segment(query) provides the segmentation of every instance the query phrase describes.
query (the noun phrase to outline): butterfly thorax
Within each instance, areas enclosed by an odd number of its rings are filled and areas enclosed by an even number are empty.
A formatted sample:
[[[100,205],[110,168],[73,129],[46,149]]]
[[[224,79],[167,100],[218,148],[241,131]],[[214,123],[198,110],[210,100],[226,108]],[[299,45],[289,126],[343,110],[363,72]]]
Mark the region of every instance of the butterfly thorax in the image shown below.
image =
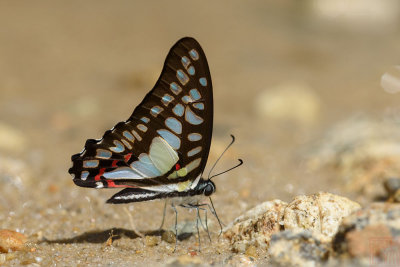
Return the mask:
[[[216,190],[215,184],[210,180],[205,180],[201,177],[196,187],[185,192],[172,192],[166,197],[171,198],[171,203],[174,205],[197,205],[200,201],[201,203],[201,198],[204,196],[209,196],[215,192]]]

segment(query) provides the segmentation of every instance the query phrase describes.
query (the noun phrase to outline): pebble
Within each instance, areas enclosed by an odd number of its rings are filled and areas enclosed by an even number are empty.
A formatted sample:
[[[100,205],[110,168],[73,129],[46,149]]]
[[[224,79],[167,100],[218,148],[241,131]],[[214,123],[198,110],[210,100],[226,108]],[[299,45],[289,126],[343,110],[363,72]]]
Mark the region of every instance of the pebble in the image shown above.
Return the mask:
[[[246,255],[241,254],[237,254],[237,255],[232,256],[227,259],[222,266],[244,266],[248,267],[263,266],[263,264],[258,264],[254,258]]]
[[[320,242],[320,235],[310,231],[297,229],[298,230],[286,230],[272,235],[269,251],[270,259],[270,263],[274,266],[316,266],[316,264],[322,265],[326,262],[329,256],[329,243]]]
[[[158,243],[158,238],[155,236],[145,236],[145,245],[149,247],[153,247],[157,245]]]
[[[24,249],[24,245],[27,241],[27,237],[23,234],[10,230],[9,230],[4,229],[0,230],[0,252],[6,253],[10,251],[16,251]]]
[[[321,101],[315,92],[307,85],[302,82],[289,82],[277,86],[273,88],[269,88],[258,95],[255,102],[256,111],[259,116],[271,120],[295,122],[296,124],[308,126],[315,123],[319,118],[321,107]]]
[[[258,205],[241,216],[237,218],[229,225],[224,230],[224,237],[228,239],[230,242],[232,250],[236,252],[246,253],[247,249],[251,246],[258,247],[262,249],[267,249],[269,244],[270,238],[272,234],[279,231],[282,218],[287,203],[280,200],[271,200]]]
[[[162,234],[161,239],[166,242],[169,243],[175,243],[175,238],[176,240],[175,233],[171,231],[164,231]]]
[[[400,204],[396,203],[374,203],[369,206],[352,214],[344,219],[333,241],[333,247],[336,253],[342,256],[346,256],[356,260],[357,263],[375,265],[393,264],[394,259],[396,264],[400,264]]]
[[[321,238],[324,238],[328,242],[335,235],[342,220],[342,219],[362,207],[357,203],[352,201],[347,198],[329,193],[324,192],[320,192],[309,196],[304,195],[296,196],[292,202],[288,204],[285,209],[283,222],[285,230],[289,230],[304,229],[321,234]]]
[[[257,258],[257,256],[258,256],[256,247],[253,245],[249,245],[251,246],[248,246],[245,252],[245,256],[246,254],[247,256]]]

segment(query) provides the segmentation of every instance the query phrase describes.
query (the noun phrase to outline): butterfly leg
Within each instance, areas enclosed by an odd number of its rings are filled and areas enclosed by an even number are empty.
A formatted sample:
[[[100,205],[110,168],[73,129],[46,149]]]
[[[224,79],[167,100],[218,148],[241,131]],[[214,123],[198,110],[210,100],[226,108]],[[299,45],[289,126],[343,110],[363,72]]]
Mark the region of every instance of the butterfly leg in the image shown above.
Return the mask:
[[[207,204],[212,214],[216,217],[220,227],[220,231],[219,235],[220,237],[223,231],[222,223],[221,222],[217,214],[212,201],[211,198],[212,197],[209,197],[211,205],[209,204]]]
[[[164,224],[166,213],[166,209],[168,200],[166,198],[164,205],[163,212],[163,216],[161,224],[159,228],[160,233]]]
[[[199,248],[199,252],[201,252],[201,241],[199,227],[198,223],[200,219],[200,223],[201,221],[199,210],[199,208],[200,207],[196,206],[197,216],[196,221],[196,225],[198,237]]]
[[[201,218],[202,217],[198,216],[200,220],[200,222],[204,230],[207,232],[210,242],[212,242],[208,227],[207,213],[207,209],[201,207],[206,206],[208,206],[208,204],[198,204],[196,205],[192,205],[189,207],[195,208],[201,210],[203,210],[205,214],[205,227],[204,224],[202,222]]]
[[[205,215],[205,229],[208,235],[210,242],[210,243],[212,242],[210,234],[208,227],[207,213],[207,209],[203,208],[199,208],[202,206],[206,205],[208,204],[202,204],[198,206],[198,209],[203,210]],[[203,227],[204,229],[204,226]]]
[[[200,209],[198,204],[181,204],[180,206],[185,208],[192,209],[196,209],[196,227],[198,238],[199,248],[199,252],[201,252],[201,243],[199,227],[199,220],[200,222],[200,223],[203,228],[203,229],[207,229],[204,226],[200,216],[199,208]]]
[[[175,252],[177,247],[178,237],[177,225],[178,213],[176,208],[174,204],[171,205],[175,213],[175,236],[176,238],[175,243],[175,247],[173,252]]]

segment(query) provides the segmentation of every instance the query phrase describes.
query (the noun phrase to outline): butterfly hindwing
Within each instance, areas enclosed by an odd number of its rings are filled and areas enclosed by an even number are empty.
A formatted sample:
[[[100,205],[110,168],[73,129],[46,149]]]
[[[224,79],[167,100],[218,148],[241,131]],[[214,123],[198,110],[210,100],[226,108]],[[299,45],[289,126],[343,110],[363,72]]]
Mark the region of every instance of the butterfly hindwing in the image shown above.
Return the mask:
[[[106,131],[102,138],[98,140],[89,139],[86,143],[83,151],[72,157],[73,165],[69,171],[74,177],[74,182],[79,186],[100,188],[107,187],[128,187],[133,193],[137,193],[141,190],[149,190],[160,192],[182,191],[190,188],[192,184],[204,169],[207,160],[211,142],[213,119],[213,100],[211,79],[207,60],[203,51],[197,41],[192,38],[183,38],[172,47],[165,61],[162,72],[156,84],[134,111],[127,121],[119,123],[110,130]]]

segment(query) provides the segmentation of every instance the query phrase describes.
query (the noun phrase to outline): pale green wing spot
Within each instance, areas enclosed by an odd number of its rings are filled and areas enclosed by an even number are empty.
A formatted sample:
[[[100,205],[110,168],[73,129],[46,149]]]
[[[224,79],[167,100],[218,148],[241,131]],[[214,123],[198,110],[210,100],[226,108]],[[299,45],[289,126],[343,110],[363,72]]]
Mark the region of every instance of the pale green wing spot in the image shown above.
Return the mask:
[[[174,179],[178,178],[178,175],[176,171],[172,172],[168,177],[170,179]]]
[[[179,158],[177,154],[173,148],[163,139],[160,137],[155,137],[152,142],[150,149],[149,156],[151,160],[155,166],[161,173],[165,173],[167,172],[178,162]]]
[[[186,190],[190,188],[191,184],[191,181],[189,180],[187,181],[178,183],[178,192],[186,191]]]
[[[168,178],[173,179],[180,177],[184,177],[185,176],[190,172],[199,166],[201,161],[201,158],[199,158],[194,160],[184,167],[177,171],[175,171],[168,176]]]

